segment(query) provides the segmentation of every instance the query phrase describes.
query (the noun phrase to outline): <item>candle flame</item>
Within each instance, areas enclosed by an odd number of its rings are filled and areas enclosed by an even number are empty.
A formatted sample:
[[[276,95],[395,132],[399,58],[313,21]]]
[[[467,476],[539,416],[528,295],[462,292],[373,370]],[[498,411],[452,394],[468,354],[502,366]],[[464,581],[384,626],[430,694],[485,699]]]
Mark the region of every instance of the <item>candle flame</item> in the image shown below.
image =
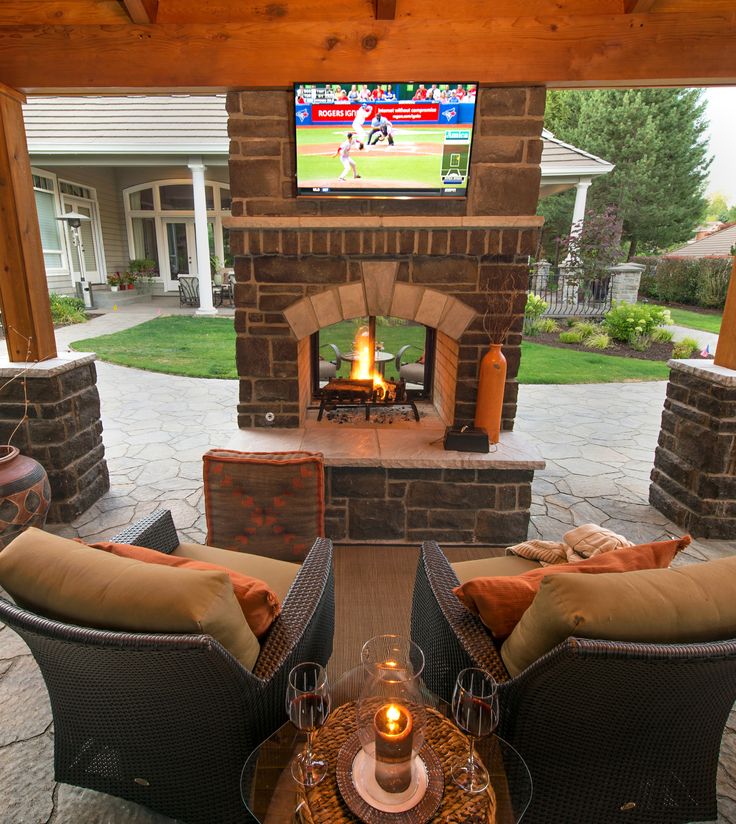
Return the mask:
[[[401,717],[400,710],[395,705],[391,704],[387,709],[386,714],[388,731],[393,734],[399,731],[399,726],[398,722]]]

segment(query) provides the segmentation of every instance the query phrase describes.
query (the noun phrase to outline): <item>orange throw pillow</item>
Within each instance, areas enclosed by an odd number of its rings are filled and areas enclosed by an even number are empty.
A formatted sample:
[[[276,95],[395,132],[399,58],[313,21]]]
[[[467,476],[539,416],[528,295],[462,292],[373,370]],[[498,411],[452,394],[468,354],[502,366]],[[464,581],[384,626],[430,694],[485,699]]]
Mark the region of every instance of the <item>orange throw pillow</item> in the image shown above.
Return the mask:
[[[580,573],[590,574],[620,572],[668,567],[678,551],[686,547],[692,541],[688,535],[680,539],[632,546],[597,555],[580,562],[550,566],[509,577],[480,577],[471,580],[452,590],[469,610],[478,615],[497,640],[505,639],[513,630],[539,590],[542,579],[549,575]]]
[[[170,555],[154,550],[132,545],[118,544],[110,542],[99,542],[89,546],[123,557],[130,558],[144,562],[199,570],[222,571],[229,575],[235,595],[245,618],[253,633],[257,638],[261,638],[268,630],[281,611],[281,605],[277,596],[264,581],[232,570],[220,565]]]

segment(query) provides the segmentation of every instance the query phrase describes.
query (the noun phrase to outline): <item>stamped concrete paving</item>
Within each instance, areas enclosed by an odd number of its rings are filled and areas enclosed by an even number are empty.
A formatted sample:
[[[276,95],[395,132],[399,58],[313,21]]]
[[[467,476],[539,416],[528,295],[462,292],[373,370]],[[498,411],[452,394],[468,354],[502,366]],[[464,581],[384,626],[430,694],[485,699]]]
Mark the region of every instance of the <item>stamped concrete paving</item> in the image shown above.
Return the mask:
[[[602,523],[636,540],[651,540],[680,532],[647,504],[648,481],[665,391],[664,383],[561,387],[547,386],[521,387],[517,429],[536,443],[548,464],[535,478],[531,535],[556,540],[573,525],[590,521]],[[112,483],[110,493],[72,524],[54,528],[57,533],[89,539],[108,536],[161,505],[172,509],[180,532],[190,540],[202,541],[204,534],[200,455],[210,447],[226,445],[235,428],[236,381],[208,381],[149,373],[98,363],[106,452]],[[169,820],[129,803],[94,792],[53,783],[53,732],[48,701],[41,677],[23,642],[9,628],[0,626],[0,821],[22,824],[164,824]],[[731,778],[736,764],[734,726],[732,722],[723,741],[719,788],[719,821],[736,824],[736,788]],[[680,564],[736,553],[734,541],[695,541]]]

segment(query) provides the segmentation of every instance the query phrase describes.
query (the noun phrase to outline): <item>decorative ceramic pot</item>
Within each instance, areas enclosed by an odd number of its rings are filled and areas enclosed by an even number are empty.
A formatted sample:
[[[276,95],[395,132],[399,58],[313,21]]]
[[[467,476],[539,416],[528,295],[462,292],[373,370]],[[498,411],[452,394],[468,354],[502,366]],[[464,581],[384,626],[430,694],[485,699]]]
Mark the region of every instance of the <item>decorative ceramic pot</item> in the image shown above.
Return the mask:
[[[45,470],[36,460],[20,454],[18,448],[11,446],[0,446],[0,550],[22,531],[31,526],[43,528],[51,500],[49,481]]]
[[[479,378],[478,393],[474,426],[486,430],[490,443],[498,443],[500,436],[501,420],[507,368],[506,360],[502,352],[501,344],[492,343],[481,361]]]

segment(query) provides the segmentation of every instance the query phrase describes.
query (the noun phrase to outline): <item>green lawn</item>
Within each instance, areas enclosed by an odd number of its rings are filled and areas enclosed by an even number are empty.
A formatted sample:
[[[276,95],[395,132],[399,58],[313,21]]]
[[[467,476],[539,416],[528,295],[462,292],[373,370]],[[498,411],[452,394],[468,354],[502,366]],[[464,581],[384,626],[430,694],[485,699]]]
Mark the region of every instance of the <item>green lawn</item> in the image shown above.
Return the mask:
[[[157,318],[120,332],[75,342],[71,347],[78,351],[95,351],[101,360],[145,370],[203,378],[237,378],[235,359],[235,332],[231,319],[180,317]]]
[[[693,329],[712,333],[719,334],[722,318],[722,313],[706,314],[679,308],[668,307],[674,324]]]
[[[127,330],[74,343],[71,347],[78,351],[95,351],[101,360],[146,370],[204,378],[237,378],[235,362],[235,332],[230,319],[200,318],[178,316],[157,318]],[[670,372],[665,363],[557,348],[523,341],[519,382],[529,384],[562,384],[619,382],[637,380],[665,380]],[[379,319],[377,326],[377,338],[384,343],[384,350],[395,354],[402,345],[413,344],[404,357],[405,362],[416,360],[424,350],[424,327],[406,322],[396,322],[390,325]],[[332,360],[333,352],[323,345],[328,342],[335,343],[342,352],[351,352],[353,336],[360,325],[360,321],[345,321],[321,331],[322,355]],[[393,362],[388,362],[386,370],[387,378],[397,378]],[[349,364],[345,363],[339,373],[344,376],[349,375]]]
[[[518,379],[520,384],[570,384],[660,380],[666,380],[669,375],[669,369],[665,362],[652,361],[564,349],[524,341],[522,345],[522,355]]]

